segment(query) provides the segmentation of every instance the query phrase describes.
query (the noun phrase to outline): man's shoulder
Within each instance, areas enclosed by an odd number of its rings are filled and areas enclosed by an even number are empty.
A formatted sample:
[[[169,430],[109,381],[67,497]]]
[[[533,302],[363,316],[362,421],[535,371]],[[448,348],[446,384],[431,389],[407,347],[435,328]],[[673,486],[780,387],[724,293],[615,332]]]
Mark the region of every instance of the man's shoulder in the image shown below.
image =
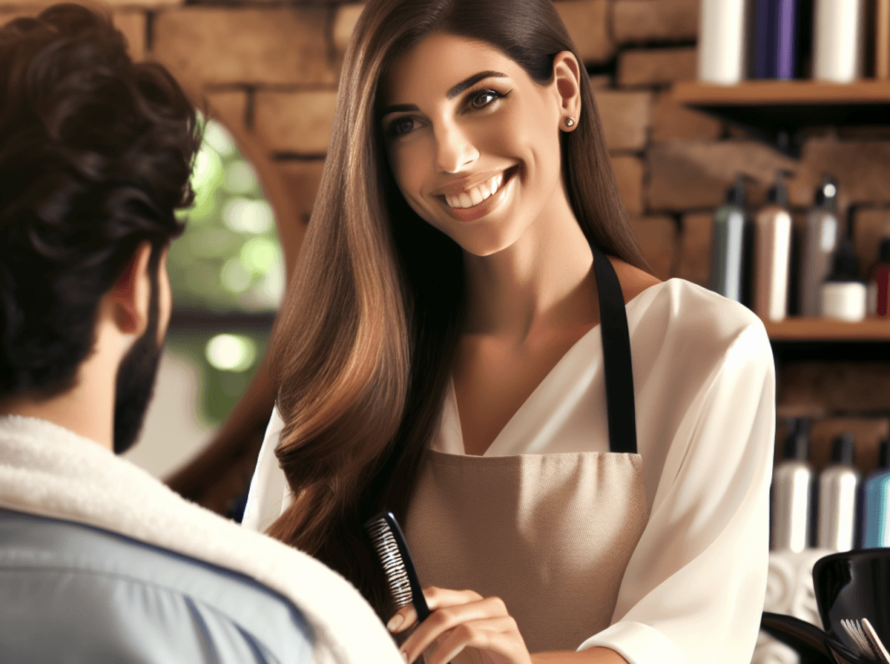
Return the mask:
[[[203,661],[201,654],[213,649],[222,662],[276,661],[281,656],[307,662],[311,659],[313,635],[299,610],[289,601],[247,576],[105,530],[81,524],[0,509],[0,641],[5,652],[9,647],[23,655],[21,661],[52,661],[56,647],[80,654],[73,661],[86,661],[102,652],[137,656],[142,661]]]

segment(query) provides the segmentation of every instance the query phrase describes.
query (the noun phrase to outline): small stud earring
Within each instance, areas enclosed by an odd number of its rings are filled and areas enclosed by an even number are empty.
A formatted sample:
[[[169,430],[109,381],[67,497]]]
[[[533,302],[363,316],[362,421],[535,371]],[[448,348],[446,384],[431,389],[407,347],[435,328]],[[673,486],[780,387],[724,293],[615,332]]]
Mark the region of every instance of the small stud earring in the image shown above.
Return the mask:
[[[575,124],[575,120],[571,117],[567,117],[565,120],[565,126],[570,128],[574,126]]]

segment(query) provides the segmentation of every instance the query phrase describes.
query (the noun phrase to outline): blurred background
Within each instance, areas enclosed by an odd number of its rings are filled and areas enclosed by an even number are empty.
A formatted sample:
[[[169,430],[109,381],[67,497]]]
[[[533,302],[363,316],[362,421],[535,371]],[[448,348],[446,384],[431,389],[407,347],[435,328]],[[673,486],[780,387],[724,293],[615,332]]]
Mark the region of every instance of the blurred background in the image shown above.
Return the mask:
[[[196,163],[192,182],[196,193],[194,207],[178,214],[186,224],[186,231],[171,247],[168,266],[175,307],[153,399],[139,444],[127,455],[131,460],[159,477],[166,477],[192,457],[215,433],[246,389],[266,349],[271,323],[284,289],[284,262],[278,241],[273,210],[265,198],[253,167],[244,159],[228,131],[220,123],[203,118],[203,144]]]
[[[797,303],[800,250],[824,175],[831,174],[840,235],[848,239],[856,262],[853,277],[864,286],[878,274],[881,239],[890,236],[890,22],[887,0],[555,0],[591,77],[619,189],[646,258],[659,279],[678,277],[712,287],[718,212],[741,174],[746,196],[742,212],[750,223],[769,205],[769,190],[782,178],[788,188],[783,207],[791,226],[786,302],[778,320],[764,317],[777,361],[780,459],[785,436],[801,418],[808,418],[809,460],[816,472],[831,463],[832,439],[848,430],[856,439],[856,468],[867,474],[877,467],[879,442],[890,435],[890,324],[874,313],[856,322],[802,315]],[[274,397],[263,358],[275,315],[306,230],[329,142],[341,62],[363,3],[334,0],[112,0],[106,5],[129,42],[133,58],[161,62],[174,74],[207,121],[204,146],[195,171],[196,205],[185,214],[189,228],[170,253],[175,309],[159,380],[142,441],[130,456],[185,496],[219,512],[236,514],[238,497],[246,490]],[[41,9],[45,0],[0,0],[0,22]],[[838,30],[833,50],[819,47],[819,30]]]

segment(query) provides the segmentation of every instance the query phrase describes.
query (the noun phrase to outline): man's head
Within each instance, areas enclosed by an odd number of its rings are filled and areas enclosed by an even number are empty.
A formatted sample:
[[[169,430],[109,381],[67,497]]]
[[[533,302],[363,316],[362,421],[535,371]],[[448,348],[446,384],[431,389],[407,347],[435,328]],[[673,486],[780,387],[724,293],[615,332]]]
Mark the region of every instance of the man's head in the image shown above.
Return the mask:
[[[37,400],[52,398],[76,387],[80,366],[95,351],[102,299],[132,283],[141,270],[147,271],[150,284],[148,321],[143,332],[127,351],[117,373],[115,415],[115,448],[120,451],[135,439],[148,400],[167,317],[161,303],[166,288],[165,253],[170,240],[183,230],[172,211],[191,202],[190,169],[200,143],[195,111],[175,81],[159,64],[132,62],[126,52],[126,41],[105,17],[75,4],[52,6],[35,18],[19,18],[0,29],[0,399],[25,395]]]

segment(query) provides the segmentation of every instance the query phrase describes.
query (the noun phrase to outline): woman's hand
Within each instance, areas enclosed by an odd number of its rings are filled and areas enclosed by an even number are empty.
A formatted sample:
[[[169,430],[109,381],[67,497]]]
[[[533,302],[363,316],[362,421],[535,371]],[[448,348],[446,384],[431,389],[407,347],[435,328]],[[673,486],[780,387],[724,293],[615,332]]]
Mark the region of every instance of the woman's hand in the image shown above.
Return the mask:
[[[426,664],[446,664],[463,652],[476,651],[472,661],[487,664],[531,664],[531,658],[515,621],[509,614],[503,601],[496,597],[485,598],[472,591],[458,591],[431,587],[424,590],[425,599],[432,613],[401,646],[400,650],[410,664],[426,651]],[[386,626],[394,633],[401,633],[416,623],[417,616],[412,604],[398,611]]]

